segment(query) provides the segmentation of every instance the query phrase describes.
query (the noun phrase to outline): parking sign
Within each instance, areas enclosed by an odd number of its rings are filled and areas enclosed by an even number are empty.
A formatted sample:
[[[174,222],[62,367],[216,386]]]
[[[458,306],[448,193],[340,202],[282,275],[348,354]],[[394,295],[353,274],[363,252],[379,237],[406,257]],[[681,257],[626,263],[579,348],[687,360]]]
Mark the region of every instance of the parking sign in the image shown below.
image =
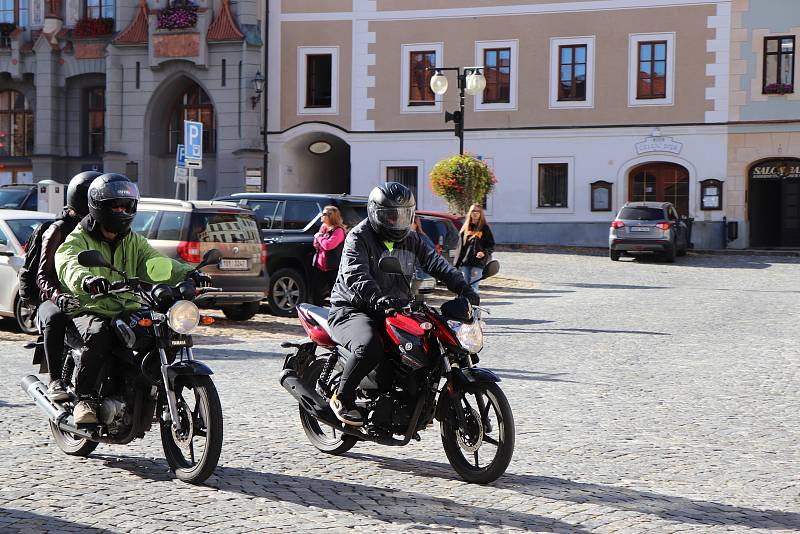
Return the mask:
[[[186,167],[202,167],[202,156],[203,152],[202,141],[203,126],[201,122],[184,121],[184,138]]]
[[[176,167],[185,168],[185,163],[186,157],[185,146],[182,144],[178,144],[176,152]]]

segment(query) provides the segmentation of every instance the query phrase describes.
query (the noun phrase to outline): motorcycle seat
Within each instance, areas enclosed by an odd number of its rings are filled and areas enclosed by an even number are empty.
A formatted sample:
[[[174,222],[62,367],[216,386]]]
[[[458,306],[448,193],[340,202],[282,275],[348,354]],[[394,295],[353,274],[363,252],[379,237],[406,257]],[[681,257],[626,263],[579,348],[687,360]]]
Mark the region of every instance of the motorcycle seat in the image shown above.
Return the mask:
[[[322,307],[306,303],[302,303],[298,305],[301,310],[313,319],[328,335],[338,346],[339,344],[334,337],[328,320],[329,314],[329,309]]]

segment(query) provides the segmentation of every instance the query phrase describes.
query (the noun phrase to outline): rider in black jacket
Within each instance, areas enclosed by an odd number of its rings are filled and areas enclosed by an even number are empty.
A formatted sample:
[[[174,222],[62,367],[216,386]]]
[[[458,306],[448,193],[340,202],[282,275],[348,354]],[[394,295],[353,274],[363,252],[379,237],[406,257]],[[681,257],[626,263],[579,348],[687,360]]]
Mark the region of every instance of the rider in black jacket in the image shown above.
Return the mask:
[[[356,388],[361,381],[380,361],[384,353],[381,329],[386,311],[402,307],[411,298],[410,289],[402,276],[384,273],[378,269],[378,260],[383,256],[392,255],[399,259],[407,276],[412,277],[417,263],[427,272],[445,284],[452,292],[464,296],[476,306],[479,302],[479,296],[465,281],[462,275],[450,265],[415,233],[410,231],[415,212],[415,199],[410,190],[398,182],[389,182],[373,189],[368,200],[368,219],[356,225],[346,238],[338,275],[330,297],[331,305],[329,320],[334,337],[355,356],[347,360],[337,392],[330,401],[331,408],[342,422],[355,426],[363,425],[361,414],[354,406]]]

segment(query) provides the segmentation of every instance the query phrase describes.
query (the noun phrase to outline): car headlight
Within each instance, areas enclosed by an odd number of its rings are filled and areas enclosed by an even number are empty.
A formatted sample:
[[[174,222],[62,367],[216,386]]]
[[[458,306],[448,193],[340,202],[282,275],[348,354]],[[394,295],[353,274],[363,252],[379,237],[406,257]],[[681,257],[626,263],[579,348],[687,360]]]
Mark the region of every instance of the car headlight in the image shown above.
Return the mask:
[[[180,334],[191,334],[198,326],[200,319],[200,313],[198,308],[193,302],[187,301],[179,301],[170,307],[167,313],[167,319],[169,327],[176,332]]]
[[[470,353],[475,354],[481,351],[483,347],[483,321],[476,320],[470,323],[463,323],[455,321],[448,321],[448,323],[455,333],[458,340],[462,347]]]

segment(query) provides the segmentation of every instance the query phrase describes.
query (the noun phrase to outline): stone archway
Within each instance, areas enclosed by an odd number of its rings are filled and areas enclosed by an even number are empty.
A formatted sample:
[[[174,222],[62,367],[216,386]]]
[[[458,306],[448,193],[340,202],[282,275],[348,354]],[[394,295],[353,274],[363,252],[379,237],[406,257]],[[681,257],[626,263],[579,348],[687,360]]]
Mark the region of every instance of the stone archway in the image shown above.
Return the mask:
[[[350,193],[350,145],[343,139],[331,133],[315,131],[301,134],[285,143],[282,148],[281,159],[281,192],[294,193]]]
[[[669,162],[657,161],[641,164],[631,169],[628,174],[628,201],[648,201],[671,202],[680,215],[688,216],[690,209],[690,190],[689,171],[681,165]]]

